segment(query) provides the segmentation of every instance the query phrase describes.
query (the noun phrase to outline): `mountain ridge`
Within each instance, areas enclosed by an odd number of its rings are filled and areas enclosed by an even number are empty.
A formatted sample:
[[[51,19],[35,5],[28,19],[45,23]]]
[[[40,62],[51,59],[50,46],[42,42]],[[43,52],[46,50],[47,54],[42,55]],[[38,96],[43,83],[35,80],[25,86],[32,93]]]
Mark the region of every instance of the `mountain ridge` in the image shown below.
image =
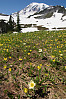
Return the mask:
[[[38,15],[39,14],[43,16],[35,17],[41,19],[42,18],[46,19],[44,18],[50,18],[53,14],[54,12],[61,13],[65,15],[66,15],[66,9],[62,6],[59,5],[55,6],[51,6],[41,11],[34,14],[34,15]],[[28,19],[30,17],[29,15]],[[33,15],[32,14],[32,16],[33,16]]]

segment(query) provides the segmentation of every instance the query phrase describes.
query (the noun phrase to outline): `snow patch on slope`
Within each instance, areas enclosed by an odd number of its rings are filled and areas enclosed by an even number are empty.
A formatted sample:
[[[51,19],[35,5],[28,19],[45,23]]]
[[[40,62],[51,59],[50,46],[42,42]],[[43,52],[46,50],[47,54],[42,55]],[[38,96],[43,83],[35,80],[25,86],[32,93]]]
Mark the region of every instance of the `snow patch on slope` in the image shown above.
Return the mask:
[[[36,28],[35,28],[29,27],[31,28],[22,28],[22,32],[24,33],[29,32],[40,31]]]
[[[9,19],[9,16],[4,16],[0,15],[0,20],[6,20],[7,23]]]
[[[64,15],[63,20],[66,20],[66,16],[65,17]]]
[[[38,24],[36,25],[40,26],[38,25],[43,25],[43,27],[47,27],[47,28],[51,29],[55,27],[56,28],[61,27],[65,27],[66,25],[66,21],[63,22],[61,19],[61,18],[63,14],[61,13],[59,13],[55,12],[53,16],[51,18],[47,18],[43,20],[43,19],[38,20]]]

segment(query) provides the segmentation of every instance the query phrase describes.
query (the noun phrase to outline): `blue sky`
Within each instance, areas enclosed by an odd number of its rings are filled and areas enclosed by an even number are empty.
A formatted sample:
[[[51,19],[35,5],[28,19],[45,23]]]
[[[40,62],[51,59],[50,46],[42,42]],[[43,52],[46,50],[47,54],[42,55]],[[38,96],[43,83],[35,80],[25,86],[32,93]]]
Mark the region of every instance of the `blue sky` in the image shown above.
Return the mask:
[[[16,12],[21,10],[31,3],[34,2],[40,3],[44,3],[50,5],[61,5],[65,7],[66,9],[66,0],[0,0],[0,13],[9,14]]]

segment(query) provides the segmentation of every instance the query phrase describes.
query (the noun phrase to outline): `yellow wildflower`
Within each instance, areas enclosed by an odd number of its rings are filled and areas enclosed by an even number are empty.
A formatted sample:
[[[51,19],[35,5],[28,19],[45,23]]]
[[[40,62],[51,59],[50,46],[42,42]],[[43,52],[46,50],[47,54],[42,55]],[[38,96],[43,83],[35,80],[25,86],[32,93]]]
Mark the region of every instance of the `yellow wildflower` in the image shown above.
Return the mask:
[[[45,73],[45,76],[48,76],[50,74]]]
[[[61,51],[58,52],[61,53]]]
[[[4,60],[7,60],[7,58],[4,58]]]
[[[8,53],[8,48],[7,51]]]
[[[43,50],[46,51],[46,49]]]
[[[52,55],[53,59],[55,56]]]
[[[6,67],[8,66],[4,66],[4,69],[8,68]]]
[[[26,52],[26,50],[23,51]]]
[[[31,49],[30,52],[32,51]]]
[[[35,49],[35,46],[34,47]]]
[[[39,43],[35,44],[38,45],[38,44]]]
[[[0,44],[0,46],[3,46],[3,44]]]
[[[55,62],[55,59],[52,61]]]
[[[24,92],[27,93],[28,91],[28,89],[26,88],[24,88]]]
[[[61,57],[60,57],[61,59],[63,58]]]
[[[5,50],[7,49],[2,49]]]
[[[66,70],[66,65],[65,68]]]
[[[11,68],[9,68],[9,71],[11,71]]]
[[[52,48],[51,46],[50,48]]]
[[[32,65],[32,63],[29,64]]]
[[[58,49],[58,46],[57,47]]]
[[[37,66],[38,70],[42,69],[41,68],[41,66]]]
[[[11,56],[8,57],[11,59]]]
[[[20,57],[19,60],[22,60]]]
[[[39,65],[42,66],[42,64]]]
[[[26,57],[23,58],[26,59]]]
[[[47,64],[47,66],[51,66],[49,65]]]
[[[30,55],[30,53],[27,54]]]

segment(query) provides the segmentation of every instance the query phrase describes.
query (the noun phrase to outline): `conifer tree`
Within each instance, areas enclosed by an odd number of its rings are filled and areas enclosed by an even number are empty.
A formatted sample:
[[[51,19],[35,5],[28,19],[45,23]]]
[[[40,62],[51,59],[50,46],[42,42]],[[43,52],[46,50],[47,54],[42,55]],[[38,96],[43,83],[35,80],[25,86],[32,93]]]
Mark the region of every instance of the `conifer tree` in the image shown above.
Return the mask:
[[[21,27],[19,23],[20,23],[19,14],[17,16],[17,32],[20,32],[21,31]]]
[[[14,27],[14,22],[12,21],[12,17],[11,14],[8,22],[9,28],[8,27],[9,31],[13,31]]]
[[[8,24],[4,22],[6,21],[4,20],[0,20],[0,32],[2,33],[6,33],[7,32],[7,28]]]

